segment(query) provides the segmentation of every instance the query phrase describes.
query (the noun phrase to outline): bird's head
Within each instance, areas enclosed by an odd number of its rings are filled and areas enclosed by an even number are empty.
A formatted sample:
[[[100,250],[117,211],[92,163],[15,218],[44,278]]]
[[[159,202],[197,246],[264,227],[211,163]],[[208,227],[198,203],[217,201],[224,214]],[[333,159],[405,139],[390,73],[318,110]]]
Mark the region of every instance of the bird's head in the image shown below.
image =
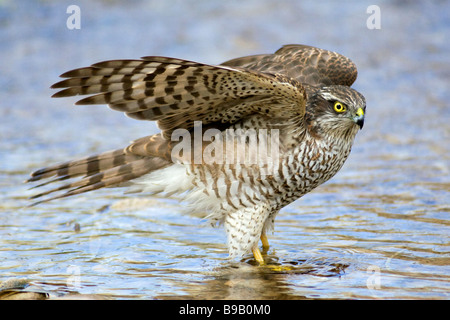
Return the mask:
[[[354,136],[358,130],[363,128],[366,105],[364,96],[350,87],[338,85],[332,85],[319,89],[311,98],[311,103],[307,105],[306,111],[307,113],[307,121],[309,122],[310,128],[320,135],[324,134],[341,135],[345,136],[350,135]]]

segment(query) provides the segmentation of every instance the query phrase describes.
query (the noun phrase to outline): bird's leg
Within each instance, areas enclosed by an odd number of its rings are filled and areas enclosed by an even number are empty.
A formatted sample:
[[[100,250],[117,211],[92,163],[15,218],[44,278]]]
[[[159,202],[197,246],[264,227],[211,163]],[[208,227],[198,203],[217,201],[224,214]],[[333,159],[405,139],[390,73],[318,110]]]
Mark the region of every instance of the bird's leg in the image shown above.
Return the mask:
[[[260,265],[264,265],[265,263],[261,252],[258,247],[256,247],[252,249],[253,254],[255,259]],[[269,244],[268,239],[265,233],[263,232],[260,237],[262,244],[263,253],[266,253],[269,248]]]
[[[267,252],[270,246],[268,240],[267,236],[266,236],[265,232],[263,232],[260,237],[262,243],[263,251],[263,252]]]
[[[263,258],[261,252],[258,247],[254,247],[252,250],[255,260],[260,264],[258,265],[264,265],[265,263]]]

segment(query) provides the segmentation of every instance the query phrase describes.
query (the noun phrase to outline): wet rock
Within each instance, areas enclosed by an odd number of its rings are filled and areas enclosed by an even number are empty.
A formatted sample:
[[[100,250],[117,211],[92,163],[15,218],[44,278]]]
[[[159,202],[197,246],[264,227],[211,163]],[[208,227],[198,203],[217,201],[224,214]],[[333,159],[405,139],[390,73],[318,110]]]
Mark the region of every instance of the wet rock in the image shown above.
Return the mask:
[[[47,299],[49,295],[36,286],[30,284],[30,282],[26,279],[19,279],[13,278],[4,281],[0,283],[0,300],[43,300]]]

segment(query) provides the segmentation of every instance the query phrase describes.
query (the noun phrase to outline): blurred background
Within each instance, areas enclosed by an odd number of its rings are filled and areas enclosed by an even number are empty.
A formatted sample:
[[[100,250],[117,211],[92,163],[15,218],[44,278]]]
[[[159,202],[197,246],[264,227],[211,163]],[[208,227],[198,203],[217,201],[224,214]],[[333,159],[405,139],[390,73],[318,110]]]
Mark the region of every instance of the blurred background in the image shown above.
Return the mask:
[[[44,292],[49,298],[89,296],[96,298],[285,299],[349,299],[395,298],[400,299],[448,299],[450,290],[449,224],[450,96],[449,19],[450,1],[308,1],[268,0],[74,1],[0,0],[0,282],[22,279],[16,289]],[[367,102],[366,124],[356,139],[350,158],[335,178],[284,209],[277,219],[268,256],[272,263],[290,267],[285,271],[253,267],[251,256],[239,261],[228,261],[223,230],[203,226],[205,213],[181,214],[183,204],[175,200],[123,194],[122,189],[110,189],[30,207],[28,198],[35,192],[23,183],[31,172],[49,164],[124,146],[131,140],[157,132],[155,123],[132,120],[104,106],[72,106],[77,99],[50,99],[55,90],[48,89],[63,72],[104,60],[137,58],[149,55],[169,56],[213,64],[244,55],[274,52],[283,45],[291,43],[307,44],[338,52],[352,59],[358,67],[359,75],[353,87],[365,95]],[[73,4],[80,9],[79,29],[68,28],[77,22],[69,8]]]

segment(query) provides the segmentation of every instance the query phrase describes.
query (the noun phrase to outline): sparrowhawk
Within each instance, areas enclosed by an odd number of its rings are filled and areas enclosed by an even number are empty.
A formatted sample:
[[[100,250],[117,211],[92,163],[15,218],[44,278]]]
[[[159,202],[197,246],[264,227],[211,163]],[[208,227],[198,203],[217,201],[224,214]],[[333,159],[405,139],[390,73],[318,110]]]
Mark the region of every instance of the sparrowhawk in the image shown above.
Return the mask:
[[[60,76],[66,78],[51,87],[61,89],[54,97],[89,95],[76,103],[80,105],[107,104],[113,109],[124,112],[131,118],[157,121],[160,133],[135,140],[127,147],[47,167],[33,172],[29,181],[47,180],[38,187],[55,182],[62,182],[62,186],[46,190],[32,197],[37,198],[58,192],[38,202],[70,196],[105,187],[128,186],[132,191],[177,195],[190,205],[191,210],[209,213],[208,217],[213,224],[224,224],[230,256],[237,257],[251,252],[260,264],[265,263],[257,243],[261,239],[263,247],[268,247],[267,232],[273,230],[274,220],[280,209],[306,194],[335,175],[342,167],[349,154],[356,134],[364,123],[365,97],[350,87],[357,78],[357,68],[351,60],[337,53],[305,45],[285,45],[273,54],[265,54],[237,58],[218,65],[211,65],[167,57],[149,56],[136,60],[116,60],[100,62],[87,67],[68,71]],[[63,180],[78,178],[67,183]]]

